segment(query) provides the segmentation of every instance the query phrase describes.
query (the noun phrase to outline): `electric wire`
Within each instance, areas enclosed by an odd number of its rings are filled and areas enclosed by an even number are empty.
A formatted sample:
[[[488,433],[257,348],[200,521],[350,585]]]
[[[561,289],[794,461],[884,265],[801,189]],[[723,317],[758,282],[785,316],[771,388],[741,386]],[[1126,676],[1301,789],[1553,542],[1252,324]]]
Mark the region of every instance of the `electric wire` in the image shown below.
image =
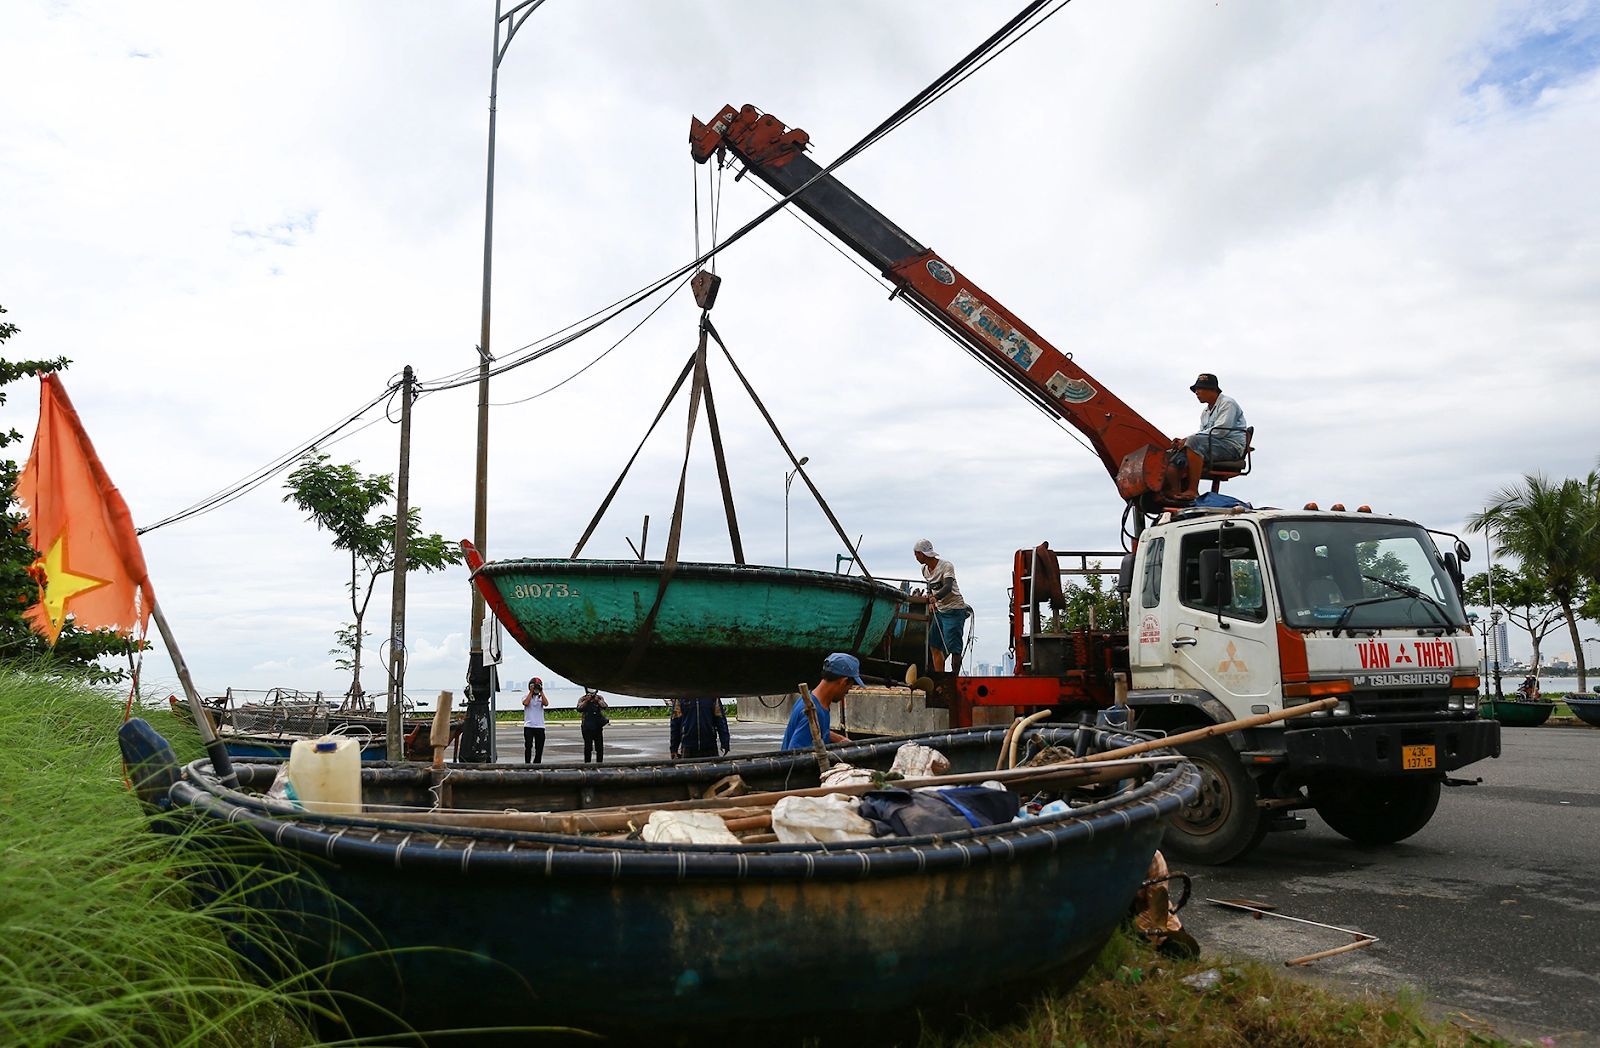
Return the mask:
[[[716,226],[721,194],[712,203],[712,248],[649,284],[539,339],[519,347],[509,358],[488,368],[489,377],[502,374],[548,355],[591,332],[676,281],[687,276],[753,231],[815,183],[876,143],[965,80],[1067,5],[1072,0],[1056,0],[1053,8],[1047,0],[1034,0],[994,33],[811,178],[742,225],[724,241],[718,242]],[[367,411],[392,397],[392,385],[349,416],[229,486],[180,511],[137,531],[141,534],[217,509],[257,488],[361,418]],[[418,396],[465,386],[482,378],[481,364],[453,372],[439,378],[415,383]],[[1051,8],[1029,26],[1030,19],[1049,6]],[[708,201],[714,191],[708,177]],[[718,167],[718,183],[723,169]]]
[[[1001,43],[1027,25],[1041,9],[1049,8],[1024,34],[1063,8],[1071,0],[1055,0],[1052,8],[1048,0],[1034,0],[1003,26],[827,166],[719,242],[706,251],[630,295],[625,296],[544,338],[524,345],[487,370],[491,377],[535,361],[587,334],[686,274],[690,274],[716,255],[738,242],[815,183],[875,144],[984,65],[992,52],[1010,47]],[[472,367],[423,385],[438,390],[457,388],[478,380],[482,372]]]
[[[321,430],[314,436],[297,444],[292,450],[281,454],[263,466],[193,504],[150,525],[136,529],[136,534],[142,535],[168,525],[213,511],[254,490],[289,468],[307,453],[324,445],[339,433],[355,423],[375,407],[389,399],[392,388],[386,388],[383,392],[337,422]]]
[[[507,401],[491,402],[490,407],[502,407],[522,404],[539,398],[560,388],[577,378],[604,359],[620,346],[671,301],[677,292],[692,279],[692,275],[685,277],[644,316],[606,349],[572,374],[536,393],[516,399]]]

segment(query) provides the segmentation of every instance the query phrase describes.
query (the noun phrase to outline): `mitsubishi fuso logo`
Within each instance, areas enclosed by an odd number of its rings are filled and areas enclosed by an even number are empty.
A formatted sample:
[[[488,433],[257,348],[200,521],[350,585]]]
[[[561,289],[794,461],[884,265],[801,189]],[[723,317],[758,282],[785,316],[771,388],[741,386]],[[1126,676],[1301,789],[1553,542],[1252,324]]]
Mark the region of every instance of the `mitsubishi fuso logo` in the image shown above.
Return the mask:
[[[1226,657],[1218,666],[1218,673],[1236,672],[1241,673],[1247,673],[1248,669],[1245,663],[1240,659],[1234,642],[1230,641],[1226,649]]]

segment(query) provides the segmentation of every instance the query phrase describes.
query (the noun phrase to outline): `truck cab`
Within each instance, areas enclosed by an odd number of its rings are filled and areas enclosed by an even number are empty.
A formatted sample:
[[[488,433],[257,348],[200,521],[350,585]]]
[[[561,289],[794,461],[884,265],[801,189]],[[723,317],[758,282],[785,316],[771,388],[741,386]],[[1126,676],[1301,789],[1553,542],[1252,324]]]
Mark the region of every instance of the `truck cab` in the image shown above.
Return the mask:
[[[1330,696],[1340,700],[1334,710],[1201,742],[1186,751],[1200,764],[1207,786],[1201,801],[1168,832],[1173,849],[1202,861],[1223,862],[1246,853],[1275,824],[1294,824],[1293,810],[1313,807],[1337,832],[1363,843],[1388,843],[1412,835],[1431,818],[1446,773],[1499,752],[1499,724],[1477,718],[1477,646],[1460,601],[1458,552],[1441,554],[1427,531],[1411,521],[1364,512],[1319,511],[1309,506],[1303,511],[1189,509],[1167,514],[1141,535],[1128,585],[1129,700],[1139,728],[1176,731],[1279,710]]]

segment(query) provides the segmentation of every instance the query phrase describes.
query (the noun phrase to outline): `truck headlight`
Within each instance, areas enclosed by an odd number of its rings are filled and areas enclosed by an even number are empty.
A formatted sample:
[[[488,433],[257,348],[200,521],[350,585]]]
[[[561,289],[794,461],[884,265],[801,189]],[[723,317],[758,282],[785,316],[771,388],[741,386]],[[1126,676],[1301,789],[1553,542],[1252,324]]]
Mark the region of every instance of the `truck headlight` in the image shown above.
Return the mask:
[[[1450,696],[1447,700],[1447,709],[1451,711],[1459,711],[1465,708],[1465,700],[1460,696]]]
[[[1350,701],[1340,700],[1330,712],[1335,716],[1347,716],[1352,714],[1353,710]]]

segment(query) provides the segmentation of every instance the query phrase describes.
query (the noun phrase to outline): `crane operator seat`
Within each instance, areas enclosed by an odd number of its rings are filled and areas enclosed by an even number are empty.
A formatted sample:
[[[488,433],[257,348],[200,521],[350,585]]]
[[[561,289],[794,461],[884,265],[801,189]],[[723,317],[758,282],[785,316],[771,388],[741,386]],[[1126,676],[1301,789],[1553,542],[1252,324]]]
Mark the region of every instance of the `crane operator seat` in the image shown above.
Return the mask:
[[[1210,491],[1215,492],[1219,491],[1220,483],[1251,472],[1254,426],[1245,427],[1245,437],[1243,454],[1237,459],[1205,459],[1200,478],[1212,481]]]

